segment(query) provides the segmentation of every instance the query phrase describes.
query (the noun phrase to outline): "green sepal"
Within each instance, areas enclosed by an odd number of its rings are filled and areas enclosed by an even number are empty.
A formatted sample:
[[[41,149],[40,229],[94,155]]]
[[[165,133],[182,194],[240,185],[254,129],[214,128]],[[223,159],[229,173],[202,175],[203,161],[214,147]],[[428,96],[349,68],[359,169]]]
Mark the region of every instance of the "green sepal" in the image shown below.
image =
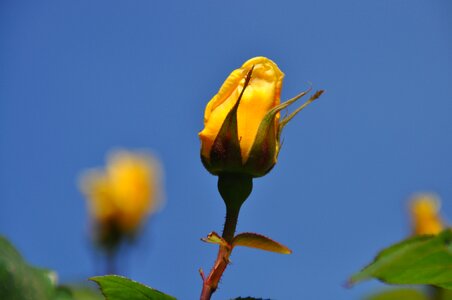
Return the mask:
[[[244,167],[253,177],[260,177],[266,175],[273,167],[276,163],[278,153],[280,146],[280,139],[279,141],[281,126],[275,122],[276,115],[281,111],[308,93],[311,90],[309,89],[289,100],[276,106],[266,113],[260,124],[254,141],[247,160]]]
[[[308,90],[304,91],[292,98],[272,108],[264,117],[259,126],[255,140],[249,154],[245,167],[253,177],[258,177],[263,176],[269,172],[276,163],[281,145],[280,138],[282,130],[292,118],[313,101],[319,98],[323,92],[323,90],[318,91],[303,104],[288,116],[283,118],[278,124],[275,124],[276,115],[282,110],[288,107],[307,94],[311,91],[311,87]]]
[[[280,131],[285,127],[290,120],[294,117],[302,110],[315,100],[319,98],[324,92],[324,90],[319,90],[315,92],[313,96],[312,96],[304,103],[289,115],[283,118],[280,123]],[[292,99],[288,101],[284,102],[287,103],[293,100],[293,102],[292,103],[298,99],[299,99],[299,96],[297,96]],[[306,93],[302,94],[304,95],[312,89],[309,89]]]
[[[245,163],[244,168],[252,177],[260,177],[266,175],[273,167],[276,163],[277,150],[279,147],[279,141],[276,140],[277,135],[275,121],[276,113],[272,114],[267,113],[263,120],[261,122],[247,160]]]

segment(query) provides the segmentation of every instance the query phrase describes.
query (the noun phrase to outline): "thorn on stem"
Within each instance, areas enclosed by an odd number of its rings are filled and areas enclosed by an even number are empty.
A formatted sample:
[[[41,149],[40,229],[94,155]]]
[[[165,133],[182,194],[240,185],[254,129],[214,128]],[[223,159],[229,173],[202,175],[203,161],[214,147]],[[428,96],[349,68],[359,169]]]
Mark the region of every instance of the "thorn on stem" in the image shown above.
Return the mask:
[[[226,264],[231,264],[231,260],[227,257],[224,256],[223,259]]]
[[[203,282],[205,282],[205,276],[203,271],[201,267],[198,271],[201,277]]]

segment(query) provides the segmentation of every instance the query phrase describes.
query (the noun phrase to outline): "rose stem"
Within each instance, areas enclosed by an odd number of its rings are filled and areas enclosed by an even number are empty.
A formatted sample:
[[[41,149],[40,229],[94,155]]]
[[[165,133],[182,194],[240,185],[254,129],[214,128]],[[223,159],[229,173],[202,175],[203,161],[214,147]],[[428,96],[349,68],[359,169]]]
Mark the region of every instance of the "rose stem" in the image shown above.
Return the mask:
[[[231,253],[231,249],[225,246],[221,245],[218,253],[217,258],[211,271],[209,275],[203,282],[203,287],[200,300],[209,300],[217,288],[219,281],[229,262],[229,258]],[[240,208],[236,209],[227,209],[226,216],[226,220],[224,226],[222,237],[229,244],[231,244],[233,239],[238,219],[239,212]]]
[[[203,287],[200,300],[209,300],[217,288],[223,273],[227,267],[232,250],[232,244],[235,232],[241,206],[251,193],[252,189],[252,177],[240,174],[223,174],[219,176],[218,189],[226,205],[226,217],[222,237],[228,245],[220,245],[218,255],[213,267],[206,279],[201,271],[201,275],[203,279]]]

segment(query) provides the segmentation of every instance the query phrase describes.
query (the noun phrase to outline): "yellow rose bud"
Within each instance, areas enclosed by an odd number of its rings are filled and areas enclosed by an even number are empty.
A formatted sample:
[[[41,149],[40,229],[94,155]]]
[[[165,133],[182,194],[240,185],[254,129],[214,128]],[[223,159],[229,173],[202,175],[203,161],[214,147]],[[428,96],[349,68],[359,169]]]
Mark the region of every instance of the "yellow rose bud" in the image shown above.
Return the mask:
[[[255,177],[263,176],[270,171],[276,162],[280,147],[280,133],[289,120],[299,112],[305,105],[301,107],[287,117],[280,121],[280,111],[307,93],[302,93],[296,97],[284,103],[280,104],[280,94],[284,75],[274,62],[264,57],[256,57],[245,62],[241,68],[233,71],[223,84],[219,91],[210,101],[205,109],[204,122],[204,128],[199,134],[201,141],[201,156],[203,163],[208,171],[215,175],[227,173],[240,173]],[[320,96],[323,91],[319,91],[307,102],[311,102]]]
[[[160,169],[156,161],[146,154],[122,151],[118,151],[109,156],[107,166],[105,170],[93,170],[88,172],[82,176],[82,181],[81,188],[87,199],[92,222],[96,229],[97,240],[102,243],[116,243],[121,236],[135,234],[140,228],[147,216],[156,210],[159,205],[159,185]]]
[[[410,210],[412,218],[412,229],[414,235],[437,234],[444,229],[444,224],[439,214],[440,208],[440,202],[438,198],[434,195],[428,194],[420,194],[412,198],[410,205]]]

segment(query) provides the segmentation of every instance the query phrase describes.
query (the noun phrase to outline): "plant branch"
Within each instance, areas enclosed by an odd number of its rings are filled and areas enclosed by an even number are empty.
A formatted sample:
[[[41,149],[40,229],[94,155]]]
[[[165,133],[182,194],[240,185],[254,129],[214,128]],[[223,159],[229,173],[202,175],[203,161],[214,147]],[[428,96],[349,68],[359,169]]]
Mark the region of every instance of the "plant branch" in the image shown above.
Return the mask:
[[[216,261],[207,278],[205,278],[203,273],[201,273],[203,280],[203,287],[200,300],[210,300],[212,295],[216,291],[219,282],[230,260],[229,260],[232,250],[231,246],[234,236],[241,206],[251,193],[252,189],[252,177],[241,174],[223,174],[219,176],[218,185],[218,189],[226,205],[226,218],[223,230],[222,237],[227,244],[225,245],[220,245]]]
[[[219,246],[219,250],[214,266],[210,272],[207,278],[204,279],[203,283],[203,287],[200,300],[207,300],[211,299],[212,294],[216,291],[219,282],[226,268],[229,263],[229,258],[232,252],[230,245],[233,239],[237,223],[240,208],[237,209],[233,208],[231,209],[227,209],[226,216],[226,220],[224,226],[222,237],[228,244],[228,246]]]

